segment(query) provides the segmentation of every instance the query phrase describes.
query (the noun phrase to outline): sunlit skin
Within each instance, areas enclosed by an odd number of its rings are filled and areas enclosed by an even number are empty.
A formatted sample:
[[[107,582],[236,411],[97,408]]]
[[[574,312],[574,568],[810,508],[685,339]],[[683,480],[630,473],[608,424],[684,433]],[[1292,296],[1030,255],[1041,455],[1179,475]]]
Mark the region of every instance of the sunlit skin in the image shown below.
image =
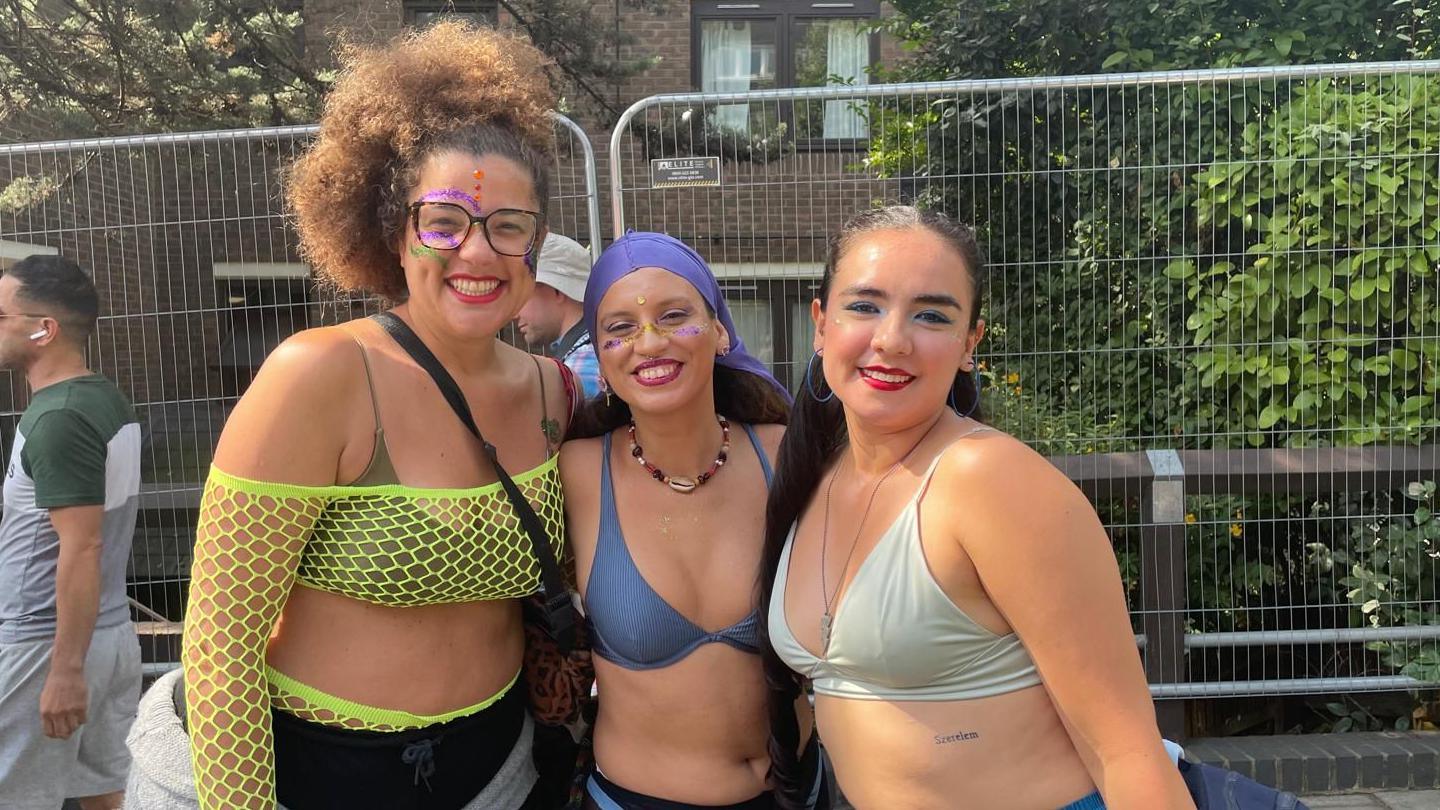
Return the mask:
[[[673,665],[651,670],[629,670],[595,657],[598,687],[604,693],[594,737],[598,767],[616,784],[649,795],[703,805],[729,804],[747,800],[766,790],[768,724],[765,685],[759,657],[719,643],[704,644]],[[612,434],[610,465],[618,514],[627,549],[648,585],[682,615],[708,632],[731,626],[755,610],[754,589],[762,543],[766,489],[763,469],[741,426],[732,421],[730,460],[714,477],[688,495],[677,494],[655,480],[631,457],[624,428]],[[682,278],[660,268],[642,268],[613,283],[599,304],[595,336],[602,375],[633,411],[645,457],[665,472],[692,477],[710,467],[721,444],[712,388],[715,357],[731,340],[696,289]],[[568,522],[582,595],[587,589],[600,515],[599,469],[602,463],[600,439],[567,442],[560,455]],[[772,461],[784,428],[763,424],[755,429]],[[810,727],[808,703],[797,702],[802,727]]]
[[[23,370],[29,365],[37,350],[36,340],[30,337],[48,329],[53,332],[53,318],[47,317],[30,317],[24,314],[38,309],[18,294],[22,284],[12,276],[0,276],[0,314],[6,317],[0,317],[0,368]],[[52,323],[47,325],[46,319]]]
[[[502,256],[489,245],[478,224],[472,227],[468,237],[457,250],[439,250],[419,244],[409,218],[397,249],[410,294],[407,302],[395,310],[403,317],[418,310],[417,320],[445,331],[446,339],[465,340],[495,336],[527,302],[534,288],[534,274],[523,257]],[[478,217],[500,208],[539,211],[529,171],[510,159],[492,155],[478,157],[455,152],[437,154],[425,162],[410,200],[459,203]],[[483,209],[465,189],[475,186],[474,172],[483,171]],[[535,237],[536,251],[544,238],[543,228]],[[428,336],[416,326],[422,337]]]
[[[882,429],[912,426],[934,415],[934,402],[946,400],[958,369],[972,367],[974,351],[985,334],[983,318],[970,328],[973,295],[967,278],[954,270],[955,253],[939,239],[927,232],[879,232],[868,237],[843,257],[830,289],[830,300],[823,310],[818,300],[812,302],[816,350],[822,352],[825,380],[846,405],[847,414],[862,418]],[[876,375],[905,377],[896,390],[886,390]],[[915,272],[894,273],[899,261],[916,261]]]
[[[558,340],[565,332],[567,317],[576,317],[571,313],[579,304],[548,285],[542,283],[536,285],[531,297],[517,314],[516,325],[526,342],[532,346],[542,346]]]
[[[600,347],[599,358],[602,373],[614,392],[628,403],[633,411],[667,413],[700,398],[713,402],[713,368],[717,349],[730,345],[723,325],[710,315],[699,292],[684,279],[661,268],[640,268],[615,282],[602,299],[597,310],[595,343]]]
[[[352,483],[366,469],[375,450],[375,422],[358,340],[365,344],[391,459],[401,483],[411,487],[461,489],[491,484],[496,479],[479,446],[448,407],[431,380],[374,322],[364,320],[298,333],[273,352],[228,421],[215,456],[216,467],[234,475],[264,481],[317,486]],[[471,706],[497,693],[519,670],[523,644],[518,605],[513,600],[398,608],[378,606],[298,585],[292,588],[267,650],[268,664],[316,689],[363,704],[430,715]],[[408,220],[395,248],[405,275],[410,297],[393,311],[412,326],[460,385],[485,436],[497,446],[500,460],[514,476],[544,461],[548,448],[540,427],[541,404],[536,365],[530,356],[495,339],[529,295],[534,281],[524,258],[497,255],[476,226],[458,250],[439,251],[419,245]],[[498,206],[539,210],[528,171],[506,158],[445,152],[426,161],[407,202],[441,190],[472,188],[476,171],[484,171],[484,199]],[[555,364],[543,361],[548,413],[564,421],[569,409]],[[491,285],[484,296],[464,294],[457,285]]]
[[[839,623],[875,620],[843,613],[848,585],[900,512],[916,497],[923,474],[944,453],[919,506],[921,545],[930,574],[948,599],[973,620],[998,636],[1016,631],[1035,661],[1045,684],[997,696],[967,700],[901,702],[816,696],[816,719],[845,795],[858,808],[914,809],[945,807],[1055,810],[1100,788],[1109,808],[1193,808],[1177,772],[1163,750],[1132,634],[1113,550],[1088,501],[1048,462],[1008,436],[990,431],[956,440],[976,426],[945,404],[956,372],[968,367],[983,336],[983,321],[970,328],[974,299],[963,258],[941,238],[922,228],[861,234],[838,263],[827,301],[814,303],[815,348],[823,352],[824,379],[844,403],[850,443],[822,478],[820,490],[798,522],[783,601],[785,618],[798,641],[813,653],[821,653],[821,618],[827,599]],[[826,487],[831,486],[828,537],[823,536]],[[828,546],[822,597],[821,544]]]

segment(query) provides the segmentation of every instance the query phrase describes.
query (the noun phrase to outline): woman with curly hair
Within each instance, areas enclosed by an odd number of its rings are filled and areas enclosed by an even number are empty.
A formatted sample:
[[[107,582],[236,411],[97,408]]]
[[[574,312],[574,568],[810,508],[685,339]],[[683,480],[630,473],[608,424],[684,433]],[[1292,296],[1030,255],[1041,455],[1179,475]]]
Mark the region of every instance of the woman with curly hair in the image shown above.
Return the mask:
[[[1016,810],[1194,809],[1180,773],[1159,734],[1132,632],[1113,549],[1089,502],[1058,470],[1024,444],[979,422],[974,353],[983,336],[983,258],[971,230],[935,213],[893,205],[859,214],[833,237],[817,297],[811,304],[815,349],[783,442],[768,505],[762,583],[771,699],[773,775],[791,807],[802,805],[806,784],[794,753],[803,732],[791,708],[807,678],[814,690],[817,725],[845,797],[860,809],[927,810],[931,808],[1004,808]]]
[[[594,735],[596,768],[587,783],[586,807],[596,810],[763,810],[775,806],[767,780],[767,692],[759,653],[755,591],[772,457],[784,431],[790,396],[742,343],[716,279],[704,261],[683,242],[659,233],[631,232],[616,240],[594,265],[584,297],[584,323],[595,340],[602,378],[611,393],[588,402],[560,456],[570,533],[589,624],[601,697]],[[827,808],[819,746],[796,744],[805,770],[807,807]],[[796,713],[809,725],[809,704],[801,697],[789,708],[793,725]]]
[[[299,332],[272,353],[225,425],[202,497],[182,655],[196,795],[201,808],[431,808],[515,808],[524,806],[537,778],[530,757],[532,726],[519,680],[524,644],[519,599],[538,591],[539,561],[482,445],[468,432],[427,374],[374,319]],[[575,405],[573,383],[560,364],[534,357],[496,339],[533,291],[534,253],[544,239],[553,103],[541,53],[518,39],[457,24],[440,24],[378,50],[352,51],[327,102],[318,139],[288,181],[303,251],[320,275],[343,290],[374,292],[398,303],[389,311],[430,349],[474,408],[473,417],[560,550],[563,512],[555,451]]]

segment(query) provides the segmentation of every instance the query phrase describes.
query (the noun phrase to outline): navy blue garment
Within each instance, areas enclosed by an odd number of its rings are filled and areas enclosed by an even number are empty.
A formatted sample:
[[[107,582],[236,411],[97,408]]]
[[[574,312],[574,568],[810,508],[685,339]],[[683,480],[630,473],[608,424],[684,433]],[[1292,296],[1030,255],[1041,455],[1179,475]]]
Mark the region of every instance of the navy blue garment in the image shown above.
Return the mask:
[[[731,626],[712,633],[698,627],[661,598],[643,578],[627,548],[616,509],[610,465],[611,434],[603,436],[601,480],[601,512],[595,552],[587,583],[585,601],[594,652],[612,663],[630,670],[658,669],[678,661],[703,644],[720,642],[747,653],[759,654],[758,615],[755,611]],[[773,470],[756,435],[750,425],[742,425],[761,463],[768,487]]]
[[[1196,763],[1182,760],[1179,764],[1179,769],[1198,810],[1308,810],[1294,794],[1266,786],[1236,772],[1201,763]]]

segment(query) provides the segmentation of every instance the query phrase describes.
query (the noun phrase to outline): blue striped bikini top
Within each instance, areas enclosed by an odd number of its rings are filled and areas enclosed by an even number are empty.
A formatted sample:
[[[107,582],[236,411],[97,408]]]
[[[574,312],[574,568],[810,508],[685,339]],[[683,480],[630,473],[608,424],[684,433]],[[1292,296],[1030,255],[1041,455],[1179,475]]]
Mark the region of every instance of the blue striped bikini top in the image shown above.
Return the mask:
[[[659,669],[681,660],[702,644],[720,642],[747,653],[759,654],[758,610],[730,626],[710,633],[683,616],[654,591],[637,568],[627,548],[616,509],[610,465],[611,434],[603,436],[601,475],[601,513],[594,557],[587,582],[585,601],[594,652],[612,663],[630,670]],[[768,487],[772,476],[771,466],[752,427],[742,425],[759,459]]]

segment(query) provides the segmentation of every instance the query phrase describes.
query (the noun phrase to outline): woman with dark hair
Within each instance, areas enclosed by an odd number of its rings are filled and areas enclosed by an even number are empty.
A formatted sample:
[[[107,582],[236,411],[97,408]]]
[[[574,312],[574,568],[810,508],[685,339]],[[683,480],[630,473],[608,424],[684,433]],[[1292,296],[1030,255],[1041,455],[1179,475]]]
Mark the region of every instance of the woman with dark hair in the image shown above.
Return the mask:
[[[542,55],[530,45],[493,31],[444,22],[379,49],[352,51],[327,103],[318,139],[292,170],[289,189],[303,252],[321,276],[344,290],[377,293],[397,303],[385,316],[303,331],[271,354],[224,427],[201,501],[182,654],[195,801],[209,809],[409,808],[511,810],[525,804],[537,777],[531,758],[532,726],[520,678],[524,642],[519,600],[539,590],[537,547],[520,525],[519,512],[499,482],[503,466],[545,525],[552,554],[561,550],[564,520],[555,452],[575,401],[570,377],[558,363],[533,357],[496,339],[533,291],[534,254],[545,237],[553,103]],[[427,347],[473,407],[473,420],[498,449],[498,462],[466,428],[425,368],[401,345],[407,335]],[[173,693],[162,681],[155,698],[162,703]]]
[[[594,652],[600,707],[593,738],[597,767],[587,785],[587,807],[603,810],[684,810],[688,808],[773,808],[768,782],[766,688],[759,653],[755,594],[771,455],[781,439],[790,397],[743,345],[717,282],[701,257],[668,235],[631,232],[609,247],[592,270],[584,301],[584,319],[596,346],[606,395],[590,400],[575,427],[560,455],[567,519]],[[806,806],[822,805],[819,750],[796,738],[797,766],[804,771]],[[809,725],[808,703],[796,695],[788,711]]]
[[[844,794],[857,808],[896,810],[967,807],[1024,810],[1194,807],[1158,733],[1111,545],[1087,500],[1063,475],[1025,445],[978,422],[974,352],[982,337],[983,262],[972,232],[940,215],[896,205],[859,214],[833,238],[819,294],[812,306],[815,351],[782,447],[767,512],[761,601],[767,616],[767,675],[772,688],[773,778],[793,807],[805,790],[794,755],[802,735],[791,706],[807,678],[814,688],[817,724]]]

